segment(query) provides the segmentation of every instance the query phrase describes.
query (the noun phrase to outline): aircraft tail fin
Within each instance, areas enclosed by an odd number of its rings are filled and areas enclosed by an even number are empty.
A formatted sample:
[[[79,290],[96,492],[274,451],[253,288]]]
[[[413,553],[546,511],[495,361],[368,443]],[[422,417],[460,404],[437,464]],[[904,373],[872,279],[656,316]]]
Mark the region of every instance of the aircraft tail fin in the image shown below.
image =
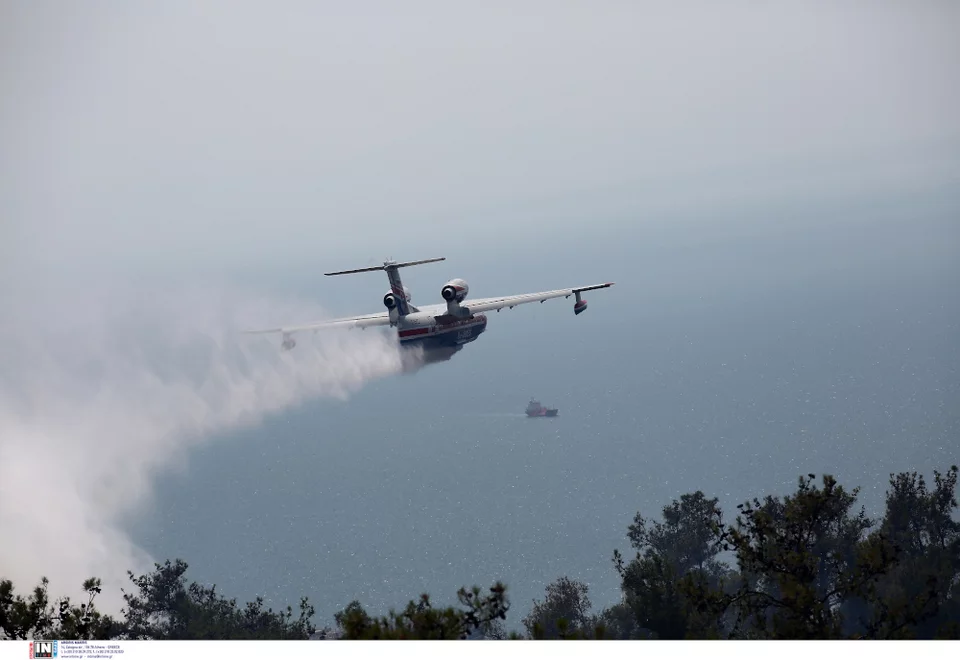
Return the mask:
[[[402,283],[399,273],[399,268],[443,261],[446,257],[441,257],[415,261],[401,262],[385,261],[382,266],[378,266],[327,273],[324,276],[330,276],[379,271],[386,271],[390,284],[391,290],[384,298],[384,304],[392,313],[395,308],[398,316],[404,316],[410,313],[411,309],[416,310],[409,304],[410,298],[409,293]]]

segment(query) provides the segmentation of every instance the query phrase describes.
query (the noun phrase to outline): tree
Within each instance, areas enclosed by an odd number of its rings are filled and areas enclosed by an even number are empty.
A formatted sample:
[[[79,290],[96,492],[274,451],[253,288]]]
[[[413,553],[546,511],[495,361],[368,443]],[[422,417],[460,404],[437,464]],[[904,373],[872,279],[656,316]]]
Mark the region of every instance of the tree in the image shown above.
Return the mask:
[[[13,583],[9,580],[0,580],[0,639],[109,639],[118,632],[119,624],[114,619],[99,613],[94,605],[94,599],[101,591],[100,579],[91,578],[83,583],[83,590],[87,595],[87,602],[74,606],[66,596],[51,602],[49,595],[49,580],[44,576],[40,583],[28,597],[15,595]]]
[[[632,610],[637,624],[641,630],[648,631],[648,635],[660,639],[682,639],[686,636],[688,625],[688,608],[678,587],[679,575],[671,562],[662,556],[653,552],[645,556],[639,555],[625,566],[619,553],[615,551],[614,562],[621,579],[621,589],[624,595],[624,602]]]
[[[715,559],[720,551],[719,529],[720,511],[717,498],[707,499],[702,491],[685,494],[662,509],[663,522],[649,523],[638,511],[627,531],[632,546],[641,554],[659,557],[670,564],[675,573],[684,574],[693,569],[712,572],[719,568]]]
[[[584,583],[564,576],[547,585],[545,601],[540,602],[535,600],[532,610],[522,621],[529,636],[535,639],[567,639],[572,638],[581,639],[602,636],[602,631],[596,631],[598,620],[590,614],[592,605],[588,596],[589,587]]]
[[[782,499],[772,496],[739,505],[736,524],[722,530],[723,547],[735,552],[740,570],[734,589],[719,590],[690,575],[683,581],[682,590],[700,613],[734,614],[731,636],[758,638],[809,639],[852,637],[886,638],[910,636],[922,631],[917,625],[937,614],[947,592],[936,592],[936,584],[955,585],[957,574],[953,560],[932,564],[905,577],[912,593],[897,600],[893,586],[904,569],[903,534],[913,535],[917,525],[892,523],[909,519],[902,515],[905,505],[926,518],[940,549],[949,546],[950,534],[957,531],[949,522],[949,511],[957,505],[952,496],[954,480],[937,478],[938,492],[929,497],[916,480],[902,476],[892,480],[895,489],[888,496],[888,520],[880,529],[868,532],[874,524],[862,511],[852,512],[859,489],[848,492],[830,476],[824,476],[822,489],[813,484],[814,475],[801,479],[797,492]],[[939,575],[931,575],[930,567],[944,567]]]
[[[336,614],[335,618],[342,638],[355,640],[386,639],[450,640],[465,639],[477,632],[489,632],[497,635],[503,633],[498,621],[505,619],[509,606],[504,585],[498,582],[491,589],[489,595],[481,596],[479,586],[469,590],[461,588],[457,595],[462,608],[436,608],[431,603],[428,594],[422,594],[418,603],[410,601],[405,609],[399,613],[391,610],[387,616],[375,617],[368,614],[359,602],[355,601]]]
[[[723,548],[735,551],[741,575],[739,586],[733,594],[720,594],[716,602],[733,607],[737,615],[733,635],[795,639],[837,638],[841,635],[839,606],[848,598],[870,596],[870,586],[895,562],[892,548],[879,537],[870,543],[863,543],[863,535],[872,523],[862,510],[856,514],[850,513],[859,490],[849,493],[830,476],[824,476],[822,490],[813,484],[814,475],[800,478],[797,492],[781,500],[773,496],[739,505],[736,524],[723,532]]]
[[[614,565],[620,576],[624,603],[633,611],[636,624],[640,630],[661,639],[682,639],[687,636],[712,637],[717,635],[716,624],[693,613],[679,587],[679,582],[686,574],[695,573],[707,584],[717,587],[729,568],[716,559],[721,549],[721,531],[722,515],[716,498],[708,499],[702,491],[683,495],[662,509],[663,521],[651,523],[638,512],[628,530],[628,537],[637,556],[627,564],[618,550],[614,551]]]
[[[597,627],[602,630],[602,638],[619,640],[640,639],[650,636],[644,632],[637,623],[634,612],[626,602],[621,602],[603,609],[597,617]]]
[[[241,609],[237,605],[236,599],[227,599],[216,593],[216,586],[206,587],[194,582],[187,585],[185,575],[188,565],[180,559],[172,563],[168,560],[162,565],[156,563],[154,572],[139,577],[128,571],[130,579],[136,587],[136,592],[124,593],[126,621],[123,630],[123,637],[130,639],[307,639],[317,631],[310,621],[315,611],[306,598],[301,599],[299,615],[296,619],[291,606],[279,612],[264,608],[264,601],[259,597]]]
[[[934,489],[929,491],[924,477],[915,472],[890,475],[890,487],[886,496],[886,509],[880,532],[899,548],[900,554],[898,565],[879,582],[878,593],[882,597],[874,611],[864,612],[871,618],[865,627],[870,630],[872,626],[888,635],[914,634],[920,638],[945,637],[960,638],[960,562],[960,523],[952,517],[958,505],[955,495],[958,475],[958,466],[952,466],[945,475],[934,470]]]

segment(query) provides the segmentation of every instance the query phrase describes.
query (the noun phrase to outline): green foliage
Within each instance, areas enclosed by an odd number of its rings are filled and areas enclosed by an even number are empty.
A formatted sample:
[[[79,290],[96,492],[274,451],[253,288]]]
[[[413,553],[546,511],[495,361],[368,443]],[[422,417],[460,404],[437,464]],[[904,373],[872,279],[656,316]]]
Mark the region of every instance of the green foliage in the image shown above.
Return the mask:
[[[877,523],[855,506],[859,490],[847,491],[827,474],[818,488],[812,475],[800,478],[796,492],[782,498],[771,496],[740,504],[734,524],[726,525],[716,499],[708,499],[700,492],[686,494],[663,509],[663,522],[650,522],[637,513],[627,532],[637,557],[628,562],[615,549],[613,562],[620,577],[623,601],[600,616],[611,637],[801,639],[856,638],[960,638],[960,522],[955,521],[957,472],[955,465],[944,475],[936,471],[933,490],[915,472],[891,475],[884,518]],[[719,560],[720,552],[731,553],[736,562],[735,570]]]
[[[638,512],[628,530],[628,536],[637,556],[627,564],[618,550],[614,551],[614,565],[620,577],[624,603],[634,612],[636,629],[616,627],[633,637],[642,636],[664,639],[682,639],[688,636],[701,637],[716,637],[716,626],[710,619],[699,616],[680,589],[681,579],[691,574],[708,586],[717,586],[729,569],[716,559],[722,547],[722,517],[717,498],[709,499],[700,491],[682,496],[662,509],[663,522],[650,523]]]
[[[605,639],[627,640],[632,639],[647,639],[649,635],[641,629],[637,622],[633,609],[627,603],[622,602],[605,608],[597,617],[597,626],[602,633],[601,637]]]
[[[262,597],[250,602],[242,608],[238,607],[236,599],[227,599],[216,593],[216,586],[205,587],[195,582],[187,585],[185,575],[187,564],[180,560],[172,563],[168,560],[164,565],[156,564],[154,572],[139,577],[127,573],[138,591],[124,594],[126,620],[123,637],[131,639],[306,639],[316,631],[310,621],[315,611],[306,598],[301,600],[299,614],[295,619],[291,606],[280,612],[265,608]]]
[[[822,489],[815,486],[811,475],[801,479],[796,493],[783,499],[772,497],[742,504],[735,525],[721,531],[722,547],[735,553],[740,571],[735,592],[727,593],[691,579],[684,580],[684,590],[700,612],[723,612],[731,607],[736,616],[730,635],[780,639],[836,638],[842,636],[840,605],[850,598],[871,599],[876,582],[895,562],[894,548],[880,537],[864,543],[863,534],[872,524],[862,512],[851,514],[858,492],[847,493],[832,477],[824,476]]]
[[[547,585],[545,601],[535,601],[532,610],[522,621],[528,635],[534,639],[586,639],[603,638],[606,626],[590,613],[592,605],[588,596],[589,587],[584,583],[564,576]]]
[[[678,580],[680,575],[669,560],[654,552],[646,556],[638,556],[625,566],[619,553],[615,550],[614,561],[621,578],[621,589],[624,595],[624,602],[634,613],[636,623],[641,630],[648,631],[648,636],[660,639],[681,639],[685,637],[688,625],[688,608],[678,588]]]
[[[101,591],[101,580],[92,578],[84,582],[82,586],[88,600],[80,605],[71,604],[70,598],[64,597],[51,602],[49,595],[49,580],[43,576],[40,584],[26,597],[15,594],[11,580],[0,580],[0,639],[84,639],[109,639],[118,633],[119,624],[110,617],[101,615],[94,606],[93,600]]]
[[[226,599],[216,593],[216,587],[205,587],[195,583],[185,584],[186,563],[179,560],[155,565],[155,571],[139,577],[128,574],[136,589],[125,595],[124,619],[118,620],[97,612],[93,600],[102,591],[99,579],[89,579],[82,585],[89,599],[81,605],[72,605],[67,597],[51,603],[48,593],[49,581],[43,577],[40,585],[27,597],[16,595],[10,580],[0,581],[0,638],[18,639],[306,639],[316,631],[310,621],[315,609],[303,598],[297,619],[290,607],[280,613],[265,608],[261,597],[239,608],[235,599]]]
[[[826,474],[818,487],[813,474],[800,478],[796,492],[783,497],[769,496],[740,504],[733,524],[725,524],[717,501],[697,490],[662,508],[662,521],[652,522],[636,514],[627,535],[636,554],[629,562],[615,549],[613,562],[621,581],[622,600],[594,615],[586,583],[563,576],[547,586],[544,601],[537,601],[522,622],[529,639],[667,639],[700,638],[794,639],[856,638],[861,639],[923,638],[960,639],[960,522],[956,521],[958,468],[954,465],[945,474],[935,471],[932,489],[917,472],[891,475],[883,520],[873,521],[857,506],[858,488],[848,491]],[[94,601],[102,588],[98,578],[84,582],[85,603],[74,604],[67,598],[51,599],[46,578],[28,595],[17,594],[11,581],[0,579],[0,639],[305,639],[318,634],[311,620],[316,611],[304,597],[296,613],[291,607],[275,612],[260,597],[241,606],[208,587],[186,580],[187,564],[180,560],[158,564],[146,575],[128,574],[133,588],[125,593],[121,619],[98,613]],[[357,601],[335,615],[340,637],[351,639],[523,639],[516,631],[506,635],[503,625],[509,606],[504,585],[497,583],[484,595],[478,587],[458,591],[459,607],[434,607],[427,595],[386,616],[370,616]],[[734,568],[719,559],[724,552],[736,561]]]
[[[934,470],[934,489],[929,491],[923,477],[915,472],[890,475],[890,486],[886,500],[886,514],[879,531],[900,550],[899,562],[878,584],[879,610],[865,626],[867,633],[877,632],[883,636],[915,636],[921,638],[960,638],[960,523],[952,517],[957,506],[956,491],[958,476],[958,466],[951,466],[946,475]]]
[[[376,617],[370,616],[356,600],[334,616],[344,639],[362,640],[383,639],[453,640],[464,639],[478,632],[494,638],[503,638],[502,629],[499,625],[500,620],[505,619],[509,606],[504,585],[497,582],[486,596],[481,596],[479,586],[469,590],[461,588],[458,593],[458,599],[462,607],[435,608],[426,594],[421,595],[419,602],[410,601],[405,609],[399,613],[392,610],[387,616]]]
[[[719,528],[721,516],[717,498],[707,499],[701,490],[691,494],[685,494],[662,510],[663,522],[648,523],[638,512],[628,530],[628,537],[638,553],[650,557],[657,557],[669,563],[673,572],[683,574],[693,569],[708,571],[715,569],[715,558],[720,549]]]
[[[688,570],[684,574],[670,573],[670,562],[658,559],[669,552],[652,550],[625,569],[619,563],[625,594],[638,616],[638,623],[662,635],[678,636],[685,625],[686,637],[723,637],[789,639],[950,637],[958,635],[960,596],[960,523],[954,520],[957,467],[953,467],[945,476],[935,471],[935,487],[931,493],[916,473],[891,476],[885,518],[878,524],[855,507],[858,489],[848,492],[830,476],[823,476],[822,487],[815,486],[813,474],[800,479],[797,491],[783,499],[771,496],[741,504],[734,525],[715,525],[720,549],[734,553],[738,571]],[[638,609],[631,596],[648,606]]]

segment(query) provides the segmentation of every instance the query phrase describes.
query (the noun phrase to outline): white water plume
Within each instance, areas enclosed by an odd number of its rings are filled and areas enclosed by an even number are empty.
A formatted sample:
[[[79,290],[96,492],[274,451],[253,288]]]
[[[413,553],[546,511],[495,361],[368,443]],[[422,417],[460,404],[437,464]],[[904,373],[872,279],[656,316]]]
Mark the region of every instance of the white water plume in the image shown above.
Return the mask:
[[[0,328],[0,577],[12,579],[20,592],[33,587],[45,574],[55,594],[76,594],[83,579],[96,575],[104,580],[103,606],[116,610],[127,570],[149,569],[152,559],[122,532],[123,519],[148,500],[156,473],[185,459],[190,447],[231,428],[258,423],[263,417],[317,397],[344,399],[372,380],[403,371],[396,339],[377,331],[337,331],[302,335],[293,351],[281,352],[278,335],[241,335],[241,329],[324,317],[318,309],[216,290],[166,294],[96,290],[97,294],[60,290],[55,295],[4,296],[5,319]]]

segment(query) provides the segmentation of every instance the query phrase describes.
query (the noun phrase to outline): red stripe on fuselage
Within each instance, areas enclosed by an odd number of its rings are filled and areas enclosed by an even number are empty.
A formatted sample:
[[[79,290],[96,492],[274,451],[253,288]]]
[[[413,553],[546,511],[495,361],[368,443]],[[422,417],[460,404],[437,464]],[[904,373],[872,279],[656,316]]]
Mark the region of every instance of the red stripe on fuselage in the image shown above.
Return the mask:
[[[399,331],[398,335],[402,338],[427,334],[430,332],[430,328],[415,328],[417,329],[403,330]]]
[[[399,338],[404,339],[421,336],[428,334],[439,335],[464,328],[485,325],[487,321],[486,315],[477,315],[473,317],[474,318],[458,320],[451,323],[441,324],[425,327],[415,328],[397,331]]]

